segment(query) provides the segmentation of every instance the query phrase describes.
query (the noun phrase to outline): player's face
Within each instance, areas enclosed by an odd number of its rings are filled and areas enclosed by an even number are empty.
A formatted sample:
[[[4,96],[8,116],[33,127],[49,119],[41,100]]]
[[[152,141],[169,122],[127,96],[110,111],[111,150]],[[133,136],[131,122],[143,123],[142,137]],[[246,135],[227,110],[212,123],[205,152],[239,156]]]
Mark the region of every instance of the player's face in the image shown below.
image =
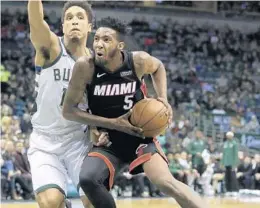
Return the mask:
[[[87,37],[89,31],[90,33],[91,29],[91,23],[89,23],[88,18],[86,11],[82,8],[77,6],[73,6],[66,10],[64,17],[63,30],[64,35],[68,37],[70,39],[81,39],[85,37]]]
[[[112,28],[100,27],[96,32],[94,37],[93,48],[95,52],[96,62],[103,65],[107,64],[109,61],[113,60],[114,57],[119,54],[118,52],[123,49],[124,45],[124,43],[119,41],[117,38],[117,34],[115,30],[111,29]]]

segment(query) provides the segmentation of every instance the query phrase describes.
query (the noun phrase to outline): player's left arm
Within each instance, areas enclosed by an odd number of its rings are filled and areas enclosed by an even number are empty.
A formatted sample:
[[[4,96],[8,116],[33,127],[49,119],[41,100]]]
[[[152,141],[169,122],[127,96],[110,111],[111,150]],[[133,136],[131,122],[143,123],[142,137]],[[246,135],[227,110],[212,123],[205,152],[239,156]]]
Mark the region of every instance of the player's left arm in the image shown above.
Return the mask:
[[[172,109],[169,103],[168,104],[167,93],[167,77],[165,68],[162,62],[158,59],[143,51],[139,51],[141,52],[133,52],[133,56],[136,74],[140,80],[144,75],[149,74],[152,76],[153,84],[155,90],[158,98],[161,101],[166,105],[169,111],[169,124],[171,123],[172,119]]]
[[[153,84],[154,87],[158,98],[162,98],[166,100],[167,102],[167,81],[165,68],[162,62],[158,59],[152,56],[145,52],[141,51],[139,52],[133,52],[133,54],[135,69],[137,75],[140,80],[144,75],[149,74],[152,76]]]

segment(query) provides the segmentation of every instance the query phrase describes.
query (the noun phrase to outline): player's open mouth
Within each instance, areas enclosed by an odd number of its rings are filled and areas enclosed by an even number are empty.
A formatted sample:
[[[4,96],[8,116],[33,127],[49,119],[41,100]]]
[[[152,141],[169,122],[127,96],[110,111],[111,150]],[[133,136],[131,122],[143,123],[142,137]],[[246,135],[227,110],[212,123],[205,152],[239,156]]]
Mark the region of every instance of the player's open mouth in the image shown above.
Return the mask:
[[[104,56],[103,55],[103,53],[99,52],[97,52],[97,56],[100,57]]]

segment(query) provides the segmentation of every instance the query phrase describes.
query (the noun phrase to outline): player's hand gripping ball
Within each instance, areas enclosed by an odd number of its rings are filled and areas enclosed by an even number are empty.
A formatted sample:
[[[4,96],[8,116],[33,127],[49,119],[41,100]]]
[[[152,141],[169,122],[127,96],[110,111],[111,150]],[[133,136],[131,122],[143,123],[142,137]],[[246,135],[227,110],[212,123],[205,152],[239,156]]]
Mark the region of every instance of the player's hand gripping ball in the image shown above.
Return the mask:
[[[154,137],[158,135],[164,131],[168,127],[171,122],[172,118],[172,110],[170,106],[167,101],[161,98],[156,99],[150,98],[146,98],[136,103],[132,110],[132,113],[130,119],[131,124],[138,127],[143,129],[143,135],[146,137]]]

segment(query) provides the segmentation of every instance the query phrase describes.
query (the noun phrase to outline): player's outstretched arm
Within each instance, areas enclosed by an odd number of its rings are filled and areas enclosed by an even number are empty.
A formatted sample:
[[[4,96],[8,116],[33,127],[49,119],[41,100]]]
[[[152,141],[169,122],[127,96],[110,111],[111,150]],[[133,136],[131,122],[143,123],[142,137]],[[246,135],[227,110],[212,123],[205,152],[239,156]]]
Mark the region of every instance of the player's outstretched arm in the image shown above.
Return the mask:
[[[64,101],[63,106],[62,114],[65,119],[77,122],[96,127],[101,127],[114,130],[115,129],[120,130],[124,132],[132,135],[139,136],[140,129],[129,124],[131,123],[125,122],[126,118],[125,117],[130,115],[126,114],[118,118],[111,118],[111,119],[90,114],[78,108],[78,105],[82,99],[83,95],[86,90],[86,86],[91,83],[92,78],[94,71],[94,64],[92,58],[88,57],[82,57],[77,60],[74,66],[72,77],[70,81],[68,89],[67,89]]]
[[[136,73],[139,78],[143,77],[146,74],[150,74],[152,77],[154,89],[155,89],[158,99],[164,103],[168,109],[169,113],[169,125],[172,121],[172,109],[170,105],[168,104],[167,93],[167,80],[166,71],[164,66],[162,62],[158,59],[154,57],[143,51],[138,51],[140,52],[134,52],[133,55]]]
[[[56,35],[52,32],[51,31],[47,23],[45,22],[42,1],[40,0],[29,0],[27,10],[28,8],[28,16],[30,28],[30,38],[36,50],[36,52],[42,48],[43,47],[49,49],[53,46],[51,45],[56,42],[58,45],[58,39]]]

